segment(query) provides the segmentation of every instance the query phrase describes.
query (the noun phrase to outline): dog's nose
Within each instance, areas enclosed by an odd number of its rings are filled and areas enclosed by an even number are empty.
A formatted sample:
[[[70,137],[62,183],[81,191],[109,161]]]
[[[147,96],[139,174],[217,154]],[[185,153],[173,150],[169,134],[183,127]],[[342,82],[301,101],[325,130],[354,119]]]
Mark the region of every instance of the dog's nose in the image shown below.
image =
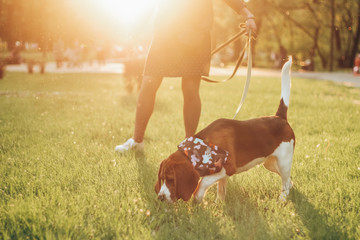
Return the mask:
[[[165,199],[165,195],[161,194],[159,196],[158,194],[158,198],[160,201],[164,201]]]

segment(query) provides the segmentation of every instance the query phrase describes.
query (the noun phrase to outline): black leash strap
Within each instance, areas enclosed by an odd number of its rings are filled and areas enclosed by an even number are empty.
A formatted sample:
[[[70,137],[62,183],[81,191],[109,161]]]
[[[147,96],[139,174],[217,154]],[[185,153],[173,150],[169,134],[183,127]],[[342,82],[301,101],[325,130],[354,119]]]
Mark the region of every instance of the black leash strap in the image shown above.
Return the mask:
[[[212,50],[211,55],[212,56],[221,50],[226,46],[235,41],[239,38],[245,34],[245,29],[242,30],[238,32],[238,33],[222,44],[218,47],[216,49]]]
[[[208,77],[204,76],[201,77],[201,79],[207,82],[214,83],[221,83],[226,82],[232,79],[235,75],[243,60],[245,53],[248,44],[246,43],[238,58],[234,69],[231,75],[231,76],[226,79],[220,80],[214,80]],[[225,42],[211,52],[211,56],[212,56],[223,49],[228,45],[244,35],[246,31],[244,30],[246,29],[242,29],[242,30]],[[241,29],[244,25],[245,24],[240,24]]]
[[[220,80],[215,80],[208,78],[210,77],[202,76],[201,79],[207,82],[216,83],[221,83],[226,82],[232,79],[235,75],[243,60],[245,53],[246,47],[247,49],[247,43],[239,56],[239,57],[237,61],[234,69],[230,77],[226,79]]]

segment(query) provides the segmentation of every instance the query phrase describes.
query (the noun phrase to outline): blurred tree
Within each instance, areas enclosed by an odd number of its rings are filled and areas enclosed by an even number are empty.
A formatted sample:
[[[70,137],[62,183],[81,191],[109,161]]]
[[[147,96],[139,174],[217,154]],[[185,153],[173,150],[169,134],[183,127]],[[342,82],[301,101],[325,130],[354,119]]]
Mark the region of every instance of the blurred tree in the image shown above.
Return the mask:
[[[350,0],[335,0],[335,9],[334,30],[331,26],[331,2],[323,0],[299,0],[295,1],[279,0],[251,0],[248,5],[254,12],[257,18],[261,18],[261,28],[257,40],[257,47],[260,52],[266,52],[266,56],[270,56],[272,52],[283,47],[297,59],[302,60],[307,59],[313,63],[319,62],[322,69],[326,69],[329,64],[331,41],[331,33],[334,32],[335,44],[334,55],[337,60],[338,67],[352,67],[354,56],[358,50],[360,29],[359,23],[360,19],[360,1]],[[257,56],[262,55],[258,51]]]
[[[341,67],[352,67],[356,53],[359,51],[360,33],[360,1],[350,0],[343,0],[339,2],[337,9],[340,13],[336,18],[337,23],[335,29],[336,43],[337,49],[339,53],[338,59],[339,61],[338,65]]]
[[[15,0],[11,1],[1,0],[1,14],[0,33],[0,37],[5,40],[8,44],[9,48],[11,48],[15,47],[15,43],[18,35],[21,35],[21,26],[20,28],[21,20],[21,7],[20,0]]]
[[[281,56],[285,53],[293,55],[295,61],[302,62],[306,60],[312,63],[312,68],[323,69],[329,68],[331,35],[333,34],[334,44],[333,54],[335,67],[351,67],[356,53],[359,49],[360,35],[360,0],[334,0],[334,28],[331,24],[331,1],[321,0],[299,0],[295,1],[281,0],[247,0],[248,8],[255,14],[258,31],[253,47],[254,59],[256,66],[274,66],[274,55]],[[148,15],[137,25],[132,27],[131,31],[124,29],[97,9],[91,6],[91,1],[83,0],[34,0],[30,1],[24,0],[0,0],[0,38],[7,43],[10,48],[14,47],[16,41],[38,43],[43,51],[50,49],[55,41],[62,39],[68,47],[76,41],[86,44],[91,44],[95,42],[124,42],[130,39],[127,35],[138,36],[149,36]],[[221,0],[214,0],[214,12],[213,47],[222,42],[238,31],[238,24],[246,20],[238,15]],[[236,59],[244,43],[244,38],[232,44],[232,60]]]

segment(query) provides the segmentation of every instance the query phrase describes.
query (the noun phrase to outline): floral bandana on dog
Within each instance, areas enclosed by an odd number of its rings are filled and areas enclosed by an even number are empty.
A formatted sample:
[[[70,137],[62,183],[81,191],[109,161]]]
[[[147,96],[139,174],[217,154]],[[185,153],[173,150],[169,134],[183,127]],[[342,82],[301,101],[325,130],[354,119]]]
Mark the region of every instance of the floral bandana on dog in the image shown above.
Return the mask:
[[[200,175],[201,176],[205,176],[213,174],[218,172],[222,169],[223,165],[227,160],[229,153],[226,151],[213,144],[209,144],[205,142],[201,139],[193,137],[189,137],[183,141],[178,145],[178,149],[182,151],[186,155]]]

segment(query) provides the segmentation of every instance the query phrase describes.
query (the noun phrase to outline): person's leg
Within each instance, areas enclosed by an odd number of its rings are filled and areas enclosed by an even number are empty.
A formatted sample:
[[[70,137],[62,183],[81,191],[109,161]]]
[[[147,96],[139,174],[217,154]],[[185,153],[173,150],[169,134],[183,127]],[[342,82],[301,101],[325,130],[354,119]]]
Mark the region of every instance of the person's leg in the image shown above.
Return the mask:
[[[115,147],[115,151],[120,152],[125,152],[131,149],[142,150],[144,146],[143,145],[143,140],[146,128],[149,120],[152,114],[154,108],[156,93],[162,81],[162,77],[144,77],[142,83],[137,101],[136,113],[134,133],[133,137],[129,139],[123,144]]]
[[[185,133],[186,137],[193,136],[196,132],[199,121],[201,110],[201,103],[199,91],[200,85],[200,81],[201,81],[200,77],[183,77],[182,82],[182,90],[184,99],[183,112],[185,129]]]
[[[135,122],[135,126],[133,139],[137,142],[142,142],[144,137],[145,131],[149,120],[153,112],[155,101],[156,94],[159,87],[162,81],[162,77],[146,77],[146,75],[143,79],[139,94],[137,101],[136,115]]]

